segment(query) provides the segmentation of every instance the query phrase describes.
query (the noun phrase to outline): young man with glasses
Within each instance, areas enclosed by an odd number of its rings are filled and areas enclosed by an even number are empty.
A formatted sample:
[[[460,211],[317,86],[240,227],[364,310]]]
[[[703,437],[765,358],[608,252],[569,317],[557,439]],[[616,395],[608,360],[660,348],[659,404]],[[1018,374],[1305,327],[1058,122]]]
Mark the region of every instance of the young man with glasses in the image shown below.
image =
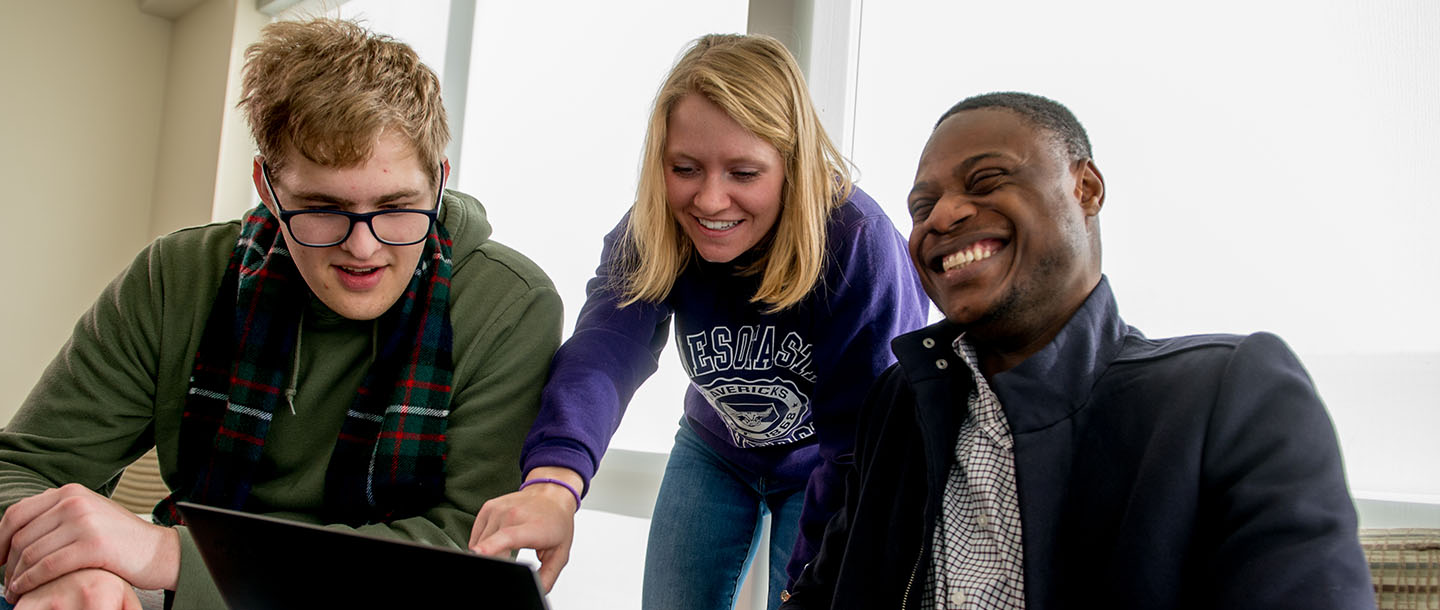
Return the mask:
[[[449,137],[436,78],[408,46],[339,20],[271,24],[247,52],[242,105],[259,148],[252,174],[262,204],[241,220],[178,231],[156,241],[101,295],[6,429],[0,433],[0,553],[9,600],[25,606],[48,602],[57,607],[133,607],[136,588],[172,590],[174,607],[223,607],[174,504],[190,501],[463,548],[475,514],[486,499],[511,491],[519,480],[518,455],[561,331],[561,303],[548,278],[527,258],[493,241],[483,208],[472,198],[443,188],[450,169],[442,154]],[[157,445],[163,477],[174,493],[155,508],[153,526],[106,498],[122,468]]]

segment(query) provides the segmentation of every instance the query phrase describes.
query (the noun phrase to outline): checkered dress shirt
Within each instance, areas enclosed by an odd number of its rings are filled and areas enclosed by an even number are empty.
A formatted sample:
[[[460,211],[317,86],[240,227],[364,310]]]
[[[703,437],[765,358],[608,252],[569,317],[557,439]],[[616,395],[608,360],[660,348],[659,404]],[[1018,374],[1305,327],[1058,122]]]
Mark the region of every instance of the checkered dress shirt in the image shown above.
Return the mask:
[[[968,415],[961,427],[943,498],[939,527],[935,528],[932,564],[922,605],[925,609],[1021,609],[1025,608],[1021,519],[1019,511],[1012,436],[998,399],[981,374],[973,347],[964,342],[962,336],[951,345],[969,367],[976,385],[968,397]]]

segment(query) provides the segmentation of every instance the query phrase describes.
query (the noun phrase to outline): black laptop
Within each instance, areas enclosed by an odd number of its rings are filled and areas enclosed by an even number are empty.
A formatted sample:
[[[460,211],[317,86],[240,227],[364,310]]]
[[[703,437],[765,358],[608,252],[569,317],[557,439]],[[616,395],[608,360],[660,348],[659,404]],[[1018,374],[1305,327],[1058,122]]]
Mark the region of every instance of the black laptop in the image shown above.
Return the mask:
[[[536,573],[528,565],[452,549],[384,538],[183,502],[178,504],[209,571],[227,604],[234,610],[304,608],[464,608],[506,610],[547,610]]]

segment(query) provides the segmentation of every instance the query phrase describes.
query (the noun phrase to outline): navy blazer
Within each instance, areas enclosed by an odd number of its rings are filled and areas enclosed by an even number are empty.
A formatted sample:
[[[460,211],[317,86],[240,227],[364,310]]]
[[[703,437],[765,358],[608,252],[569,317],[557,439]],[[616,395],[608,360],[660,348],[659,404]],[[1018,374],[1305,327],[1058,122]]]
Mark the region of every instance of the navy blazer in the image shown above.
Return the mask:
[[[1105,278],[1049,346],[991,380],[1013,434],[1022,525],[1026,608],[1374,608],[1375,600],[1331,421],[1300,362],[1278,337],[1263,333],[1248,336],[1214,335],[1152,340],[1122,322]],[[960,329],[944,322],[896,338],[891,345],[899,360],[876,384],[862,412],[855,456],[848,473],[846,506],[830,523],[819,555],[807,568],[784,608],[918,608],[930,569],[929,549],[972,378],[950,345]]]

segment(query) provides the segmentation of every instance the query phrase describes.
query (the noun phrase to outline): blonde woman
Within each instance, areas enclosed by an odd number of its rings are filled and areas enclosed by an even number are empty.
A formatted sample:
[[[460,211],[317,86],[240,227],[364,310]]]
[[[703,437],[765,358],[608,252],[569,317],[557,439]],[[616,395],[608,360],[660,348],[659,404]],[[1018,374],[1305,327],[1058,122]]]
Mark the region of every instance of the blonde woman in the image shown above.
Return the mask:
[[[779,42],[764,36],[710,35],[697,40],[666,77],[651,115],[636,203],[606,239],[601,261],[573,335],[558,352],[521,462],[527,476],[521,490],[488,503],[477,517],[470,545],[481,553],[537,548],[543,582],[549,588],[568,558],[575,509],[634,391],[655,370],[673,318],[682,363],[692,380],[652,520],[645,567],[644,608],[731,609],[766,514],[771,514],[770,607],[817,549],[826,521],[844,500],[836,466],[852,449],[857,408],[873,380],[891,363],[889,339],[925,323],[927,301],[909,264],[905,243],[876,202],[852,185],[844,162],[823,131],[794,58]]]

